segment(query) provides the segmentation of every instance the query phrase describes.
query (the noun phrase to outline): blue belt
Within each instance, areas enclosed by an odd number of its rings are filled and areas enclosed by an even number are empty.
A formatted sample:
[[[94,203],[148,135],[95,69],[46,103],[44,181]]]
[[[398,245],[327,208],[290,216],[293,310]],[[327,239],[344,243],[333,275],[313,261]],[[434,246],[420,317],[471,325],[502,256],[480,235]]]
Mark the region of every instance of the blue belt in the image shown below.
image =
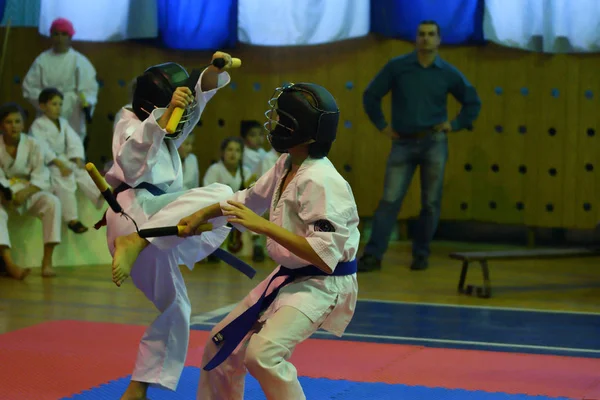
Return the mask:
[[[281,266],[278,272],[272,276],[263,293],[256,303],[253,305],[213,336],[212,340],[217,346],[221,346],[218,352],[208,363],[203,369],[209,371],[221,364],[237,347],[252,328],[259,318],[261,312],[268,308],[276,298],[279,290],[299,277],[314,276],[344,276],[351,275],[357,272],[357,262],[355,258],[353,261],[339,263],[332,274],[328,274],[313,265],[296,269],[292,269]],[[281,276],[286,276],[285,280],[268,295],[266,295],[267,291],[274,280]]]
[[[154,196],[160,196],[166,194],[166,192],[154,185],[146,182],[142,182],[134,188],[127,184],[123,182],[114,190],[113,195],[116,197],[120,193],[130,189],[144,189],[151,193]]]
[[[218,258],[244,274],[251,279],[255,276],[256,272],[252,267],[232,254],[218,247],[212,254]],[[134,188],[125,183],[121,183],[114,191],[113,193],[115,197],[120,193],[130,189],[144,189],[151,193],[154,196],[160,196],[166,194],[166,192],[154,185],[146,182],[142,182]]]

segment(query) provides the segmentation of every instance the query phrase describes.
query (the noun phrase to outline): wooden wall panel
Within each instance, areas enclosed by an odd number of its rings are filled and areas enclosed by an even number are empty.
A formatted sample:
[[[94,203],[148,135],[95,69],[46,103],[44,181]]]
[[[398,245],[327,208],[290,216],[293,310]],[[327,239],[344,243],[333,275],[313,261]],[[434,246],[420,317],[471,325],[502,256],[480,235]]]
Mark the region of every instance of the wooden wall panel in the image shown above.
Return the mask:
[[[442,219],[475,220],[536,226],[562,226],[572,228],[592,228],[600,217],[600,162],[598,106],[600,96],[600,55],[560,55],[534,54],[490,45],[483,47],[442,47],[441,56],[457,67],[476,87],[483,103],[483,108],[474,130],[452,133],[449,138],[450,153],[444,188]],[[228,52],[243,60],[242,68],[231,71],[232,84],[217,94],[205,108],[194,149],[203,174],[211,162],[219,158],[219,145],[224,136],[239,135],[240,120],[256,119],[262,122],[272,90],[286,81],[313,81],[324,85],[337,97],[341,111],[340,131],[330,157],[341,173],[352,185],[361,217],[372,216],[382,194],[386,161],[390,150],[390,142],[375,129],[364,113],[361,96],[369,82],[389,59],[412,50],[413,43],[370,37],[326,45],[279,48],[241,46]],[[102,157],[110,157],[112,117],[129,99],[127,83],[150,65],[168,61],[178,62],[190,69],[210,62],[211,52],[182,52],[159,48],[142,41],[114,43],[75,43],[74,47],[86,55],[96,67],[102,86],[93,123],[89,129],[91,137],[89,160],[98,163]],[[12,28],[3,72],[0,101],[19,101],[32,113],[33,109],[22,100],[21,81],[35,57],[49,45],[34,29]],[[418,169],[398,218],[418,216],[421,202]],[[458,103],[449,97],[448,117],[453,118],[459,109]],[[390,120],[390,95],[383,100],[384,115]],[[556,128],[556,135],[549,136],[549,128]],[[556,176],[548,174],[551,167],[556,169]],[[519,173],[520,166],[526,167],[526,173]],[[557,96],[553,98],[552,89],[558,89]],[[552,212],[545,207],[552,203]]]

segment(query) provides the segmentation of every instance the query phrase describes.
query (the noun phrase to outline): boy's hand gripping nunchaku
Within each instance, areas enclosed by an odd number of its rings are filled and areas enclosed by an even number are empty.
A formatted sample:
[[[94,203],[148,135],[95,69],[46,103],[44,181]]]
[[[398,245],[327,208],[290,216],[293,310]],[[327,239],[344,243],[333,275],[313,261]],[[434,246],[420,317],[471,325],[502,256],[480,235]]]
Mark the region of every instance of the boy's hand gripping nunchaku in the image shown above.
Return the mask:
[[[221,70],[232,68],[237,68],[241,66],[241,60],[238,58],[231,58],[231,65],[226,65],[227,61],[223,58],[216,58],[211,63],[200,69],[194,69],[191,73],[187,81],[188,82],[187,86],[192,92],[195,97],[195,86],[203,70],[212,65]],[[175,132],[183,115],[184,109],[177,106],[173,111],[165,129],[166,129],[167,133],[171,134]]]

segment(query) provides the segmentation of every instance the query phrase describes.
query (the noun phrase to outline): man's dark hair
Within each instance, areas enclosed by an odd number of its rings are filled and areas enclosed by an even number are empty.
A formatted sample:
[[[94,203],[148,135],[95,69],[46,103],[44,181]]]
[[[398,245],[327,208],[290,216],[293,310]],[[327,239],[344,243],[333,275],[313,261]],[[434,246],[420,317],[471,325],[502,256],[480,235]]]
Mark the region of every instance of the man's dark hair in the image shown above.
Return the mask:
[[[437,34],[441,37],[441,30],[439,25],[436,21],[432,20],[424,20],[419,23],[419,26],[424,25],[432,25],[436,26],[437,30]]]

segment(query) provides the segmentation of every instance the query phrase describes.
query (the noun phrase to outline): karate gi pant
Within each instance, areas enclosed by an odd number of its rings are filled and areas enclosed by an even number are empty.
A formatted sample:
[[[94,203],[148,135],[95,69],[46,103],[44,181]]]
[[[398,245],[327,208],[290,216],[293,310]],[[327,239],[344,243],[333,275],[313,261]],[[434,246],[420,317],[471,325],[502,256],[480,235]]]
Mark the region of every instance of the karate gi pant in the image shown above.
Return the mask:
[[[244,396],[245,375],[248,371],[259,383],[268,400],[306,400],[305,395],[298,379],[296,367],[288,361],[297,345],[310,337],[320,326],[329,314],[332,308],[316,321],[312,321],[302,312],[292,306],[282,306],[263,322],[257,323],[236,349],[222,364],[210,371],[201,370],[197,396],[197,400],[242,400]],[[219,350],[212,337],[247,309],[253,305],[252,299],[248,295],[242,302],[214,327],[205,346],[201,367],[207,364]]]
[[[44,244],[51,243],[61,243],[61,207],[59,199],[50,193],[43,191],[39,191],[26,200],[25,204],[17,209],[17,213],[34,216],[38,218],[42,221],[43,233],[43,238]],[[0,245],[11,247],[10,239],[7,225],[8,219],[8,214],[3,205],[0,205]]]
[[[136,287],[154,304],[160,314],[147,329],[141,340],[131,380],[148,383],[154,387],[176,391],[185,363],[189,343],[191,307],[183,277],[179,265],[183,263],[189,266],[209,255],[223,243],[231,230],[225,226],[226,218],[221,216],[216,223],[213,219],[213,231],[189,238],[171,237],[148,238],[150,244],[140,254],[131,271],[131,279]],[[176,225],[181,219],[204,207],[214,204],[230,197],[232,193],[230,188],[223,185],[193,189],[189,191],[167,194],[155,198],[167,205],[148,218],[139,205],[126,206],[122,196],[129,191],[119,195],[118,199],[128,215],[135,219],[141,229]],[[117,237],[136,232],[133,223],[109,210],[107,214],[107,237],[110,251],[114,256],[114,241]]]
[[[55,166],[50,166],[52,188],[53,192],[59,199],[61,203],[63,220],[68,223],[68,222],[79,219],[77,199],[76,194],[77,188],[80,188],[85,196],[93,203],[95,207],[99,209],[103,206],[105,201],[97,187],[89,175],[86,170],[77,167],[74,163],[70,163],[69,167],[73,170],[72,174],[66,177],[62,176],[59,169]]]

